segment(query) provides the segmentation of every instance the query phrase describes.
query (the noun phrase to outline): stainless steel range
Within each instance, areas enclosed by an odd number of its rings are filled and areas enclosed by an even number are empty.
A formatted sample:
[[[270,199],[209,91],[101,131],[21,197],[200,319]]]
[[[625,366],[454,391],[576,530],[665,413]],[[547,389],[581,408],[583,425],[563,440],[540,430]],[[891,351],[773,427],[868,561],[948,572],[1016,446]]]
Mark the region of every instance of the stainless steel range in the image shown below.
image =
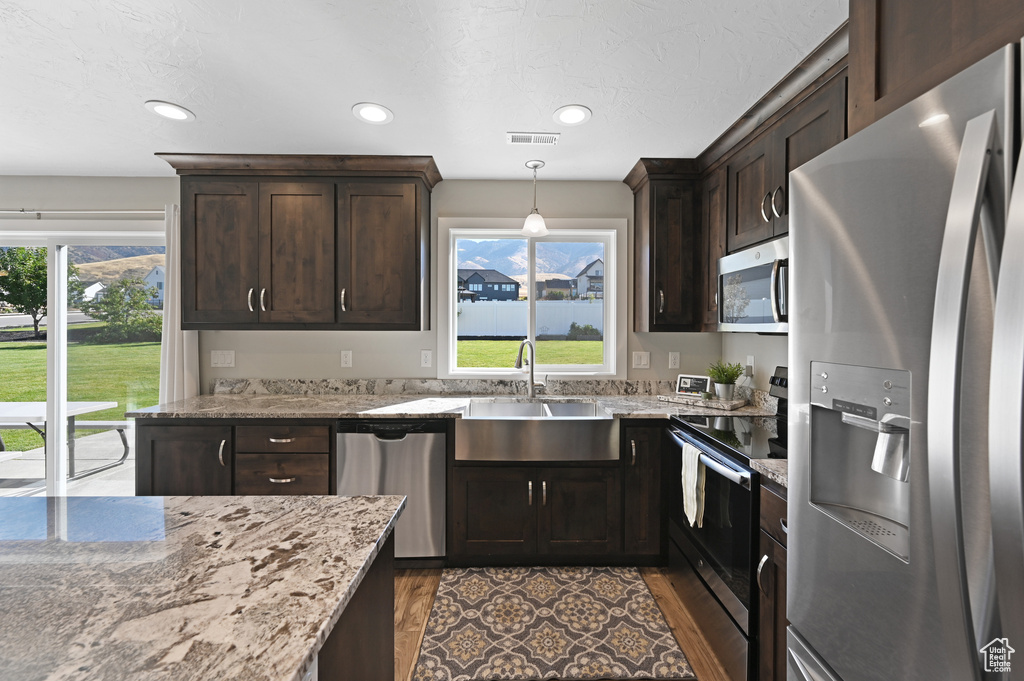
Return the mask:
[[[773,417],[725,416],[674,416],[666,433],[676,449],[669,468],[672,492],[669,497],[670,575],[673,585],[690,610],[732,680],[745,681],[756,678],[757,599],[755,587],[761,476],[749,466],[752,458],[786,458],[787,368],[777,367],[770,393],[779,398],[779,414]]]

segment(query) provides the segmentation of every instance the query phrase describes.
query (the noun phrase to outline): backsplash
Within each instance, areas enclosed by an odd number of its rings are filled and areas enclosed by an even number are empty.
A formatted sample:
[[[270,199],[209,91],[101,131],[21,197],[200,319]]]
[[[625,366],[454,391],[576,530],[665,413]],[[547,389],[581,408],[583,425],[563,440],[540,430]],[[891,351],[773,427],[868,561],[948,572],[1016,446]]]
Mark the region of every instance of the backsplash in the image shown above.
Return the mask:
[[[213,381],[212,394],[288,395],[525,395],[527,391],[526,382],[521,380],[450,379],[236,379],[219,378]],[[644,380],[551,380],[546,383],[545,395],[578,395],[619,396],[673,394],[674,381]],[[777,400],[766,392],[737,385],[737,395],[747,400],[754,406],[774,412],[777,407]]]

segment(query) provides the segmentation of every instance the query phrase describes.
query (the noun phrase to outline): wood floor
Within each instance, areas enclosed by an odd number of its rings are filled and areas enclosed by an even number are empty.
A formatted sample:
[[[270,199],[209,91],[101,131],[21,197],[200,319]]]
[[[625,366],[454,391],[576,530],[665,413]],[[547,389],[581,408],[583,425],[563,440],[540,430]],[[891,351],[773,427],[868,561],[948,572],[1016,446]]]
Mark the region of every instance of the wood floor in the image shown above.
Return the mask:
[[[396,570],[395,579],[395,681],[410,681],[413,672],[429,614],[440,579],[441,569]],[[686,607],[676,596],[668,579],[659,568],[639,568],[640,572],[661,610],[678,643],[690,662],[699,681],[726,681],[725,672],[698,629]]]

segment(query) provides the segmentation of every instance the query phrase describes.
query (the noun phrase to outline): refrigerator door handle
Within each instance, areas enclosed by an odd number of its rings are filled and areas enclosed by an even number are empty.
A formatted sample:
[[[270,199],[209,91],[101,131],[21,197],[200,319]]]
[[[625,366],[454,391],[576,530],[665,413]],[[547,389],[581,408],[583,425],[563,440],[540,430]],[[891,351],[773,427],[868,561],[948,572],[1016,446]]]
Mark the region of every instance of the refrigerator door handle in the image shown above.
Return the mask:
[[[1002,622],[1002,635],[1010,641],[1024,641],[1024,581],[1020,569],[1024,562],[1024,469],[1021,414],[1024,407],[1024,323],[1024,269],[1019,266],[1024,256],[1024,163],[1018,167],[1009,204],[1002,258],[1009,266],[1000,268],[995,306],[990,387],[989,454],[989,475],[994,561]]]
[[[928,481],[932,520],[934,556],[944,640],[951,653],[949,678],[979,681],[978,649],[972,617],[965,556],[960,477],[960,419],[959,396],[961,391],[967,299],[974,250],[989,173],[998,140],[995,112],[991,111],[969,121],[966,127],[954,178],[940,254],[930,351],[930,366],[947,368],[953,380],[934,380],[929,382],[927,400]]]

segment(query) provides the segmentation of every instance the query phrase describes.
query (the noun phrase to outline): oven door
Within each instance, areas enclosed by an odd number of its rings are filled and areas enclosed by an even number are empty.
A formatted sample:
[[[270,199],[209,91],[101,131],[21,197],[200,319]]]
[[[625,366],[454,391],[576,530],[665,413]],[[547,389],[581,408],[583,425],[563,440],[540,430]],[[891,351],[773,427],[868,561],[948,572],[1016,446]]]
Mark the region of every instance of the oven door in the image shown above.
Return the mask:
[[[745,331],[765,333],[788,333],[788,289],[789,243],[787,236],[721,258],[719,262],[718,291],[718,331]]]
[[[682,489],[685,482],[681,475],[672,482],[679,493],[671,495],[670,535],[732,618],[745,634],[751,634],[753,624],[750,617],[753,581],[759,483],[759,474],[706,443],[675,426],[670,426],[667,433],[679,449],[678,461],[671,469],[681,471],[685,444],[698,449],[698,470],[703,471],[703,492],[696,491],[696,517],[690,518],[684,508]]]

